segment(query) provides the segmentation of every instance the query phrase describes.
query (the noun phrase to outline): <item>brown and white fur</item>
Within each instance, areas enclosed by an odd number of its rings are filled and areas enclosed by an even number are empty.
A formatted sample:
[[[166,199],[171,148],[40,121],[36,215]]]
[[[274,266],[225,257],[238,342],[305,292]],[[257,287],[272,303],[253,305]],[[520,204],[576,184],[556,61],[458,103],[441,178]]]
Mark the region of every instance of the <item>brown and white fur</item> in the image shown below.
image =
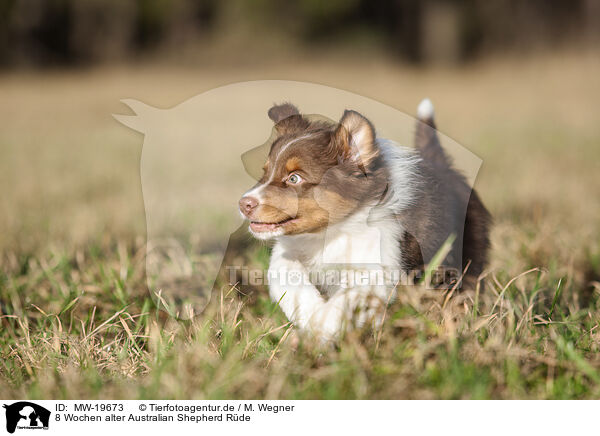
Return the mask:
[[[324,341],[336,339],[345,328],[374,320],[376,324],[381,320],[381,310],[394,295],[395,286],[379,280],[342,282],[316,281],[314,277],[343,269],[354,271],[384,272],[399,270],[406,272],[421,271],[452,233],[457,236],[445,264],[462,268],[469,264],[464,283],[473,284],[487,262],[489,214],[475,193],[452,165],[440,145],[433,120],[433,106],[425,99],[419,107],[415,138],[416,150],[398,146],[377,136],[369,119],[354,111],[345,111],[338,124],[304,116],[291,104],[276,105],[267,112],[275,124],[276,135],[264,167],[264,175],[254,187],[244,194],[239,203],[241,214],[250,221],[249,230],[256,238],[275,241],[268,273],[270,295],[299,330],[310,332]]]

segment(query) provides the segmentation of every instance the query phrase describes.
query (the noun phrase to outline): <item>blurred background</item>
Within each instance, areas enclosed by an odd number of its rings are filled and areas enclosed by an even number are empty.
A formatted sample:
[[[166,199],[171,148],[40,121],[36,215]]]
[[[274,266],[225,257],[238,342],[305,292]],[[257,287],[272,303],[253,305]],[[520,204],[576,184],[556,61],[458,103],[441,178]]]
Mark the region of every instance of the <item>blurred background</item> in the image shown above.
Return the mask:
[[[598,229],[596,201],[582,209],[581,202],[600,194],[598,179],[600,92],[600,2],[592,0],[424,0],[331,0],[257,1],[225,0],[0,0],[0,249],[17,255],[101,244],[109,247],[122,240],[137,244],[146,236],[139,167],[143,137],[113,120],[111,113],[131,113],[119,100],[131,97],[160,108],[172,107],[204,91],[235,82],[262,79],[285,79],[320,83],[363,95],[412,114],[421,98],[430,97],[436,106],[439,129],[484,159],[477,186],[496,219],[494,257],[496,264],[509,269],[519,244],[540,250],[531,261],[546,263],[564,243],[554,233],[570,221],[579,231],[562,233],[574,250],[560,250],[558,264],[566,265],[586,250],[596,251]],[[532,228],[537,242],[531,243]]]
[[[291,51],[325,51],[372,50],[396,59],[418,64],[433,62],[459,63],[508,51],[524,53],[571,44],[596,44],[600,36],[600,6],[596,0],[528,0],[425,0],[334,0],[326,2],[315,0],[295,0],[282,3],[274,0],[196,0],[0,0],[0,64],[6,68],[25,67],[90,66],[115,62],[128,62],[151,59],[172,60],[200,65],[219,59],[231,62],[252,62],[258,54],[268,57],[290,55]]]

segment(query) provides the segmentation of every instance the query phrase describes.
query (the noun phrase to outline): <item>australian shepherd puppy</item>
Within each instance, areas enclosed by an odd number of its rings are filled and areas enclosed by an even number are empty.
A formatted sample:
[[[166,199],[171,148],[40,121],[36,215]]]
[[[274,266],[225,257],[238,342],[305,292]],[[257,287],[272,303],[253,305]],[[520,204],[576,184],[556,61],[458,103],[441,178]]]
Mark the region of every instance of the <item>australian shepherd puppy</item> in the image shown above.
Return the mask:
[[[486,264],[489,243],[488,234],[490,216],[477,195],[453,166],[440,145],[433,120],[433,107],[428,99],[419,105],[414,149],[401,147],[377,136],[373,124],[364,116],[352,110],[345,111],[338,123],[303,115],[291,103],[274,106],[267,113],[275,124],[276,135],[264,166],[264,173],[258,184],[244,194],[239,203],[240,212],[249,220],[249,232],[258,239],[274,241],[268,274],[270,295],[300,331],[307,331],[325,341],[337,339],[344,329],[369,322],[380,323],[384,307],[393,298],[397,283],[404,278],[418,276],[446,241],[454,241],[443,264],[456,272],[452,280],[461,279],[461,286],[473,286]]]

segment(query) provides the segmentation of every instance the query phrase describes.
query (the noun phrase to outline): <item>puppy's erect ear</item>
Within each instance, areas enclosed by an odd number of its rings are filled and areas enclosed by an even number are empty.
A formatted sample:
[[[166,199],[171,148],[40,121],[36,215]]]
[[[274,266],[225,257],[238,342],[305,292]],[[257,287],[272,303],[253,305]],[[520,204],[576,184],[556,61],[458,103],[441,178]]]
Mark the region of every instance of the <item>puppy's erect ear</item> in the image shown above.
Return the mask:
[[[356,111],[346,110],[340,120],[339,125],[334,133],[333,139],[333,143],[339,154],[346,158],[352,159],[360,165],[367,166],[378,156],[379,150],[375,142],[375,132],[371,123],[363,116]]]
[[[276,105],[269,109],[268,114],[269,118],[275,123],[278,123],[284,119],[294,115],[299,115],[300,113],[296,107],[290,103],[284,103],[280,105]]]

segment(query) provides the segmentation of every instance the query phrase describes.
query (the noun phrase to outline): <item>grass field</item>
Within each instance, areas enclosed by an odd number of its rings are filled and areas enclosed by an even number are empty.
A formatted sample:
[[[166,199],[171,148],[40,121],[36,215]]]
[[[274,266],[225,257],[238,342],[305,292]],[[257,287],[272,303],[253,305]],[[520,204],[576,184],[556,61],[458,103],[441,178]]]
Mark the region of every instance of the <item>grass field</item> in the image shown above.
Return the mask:
[[[457,68],[415,69],[375,58],[358,64],[351,59],[313,59],[291,64],[197,69],[160,66],[115,67],[84,71],[6,74],[0,75],[0,230],[0,391],[5,398],[251,398],[319,399],[494,398],[598,398],[600,394],[600,202],[600,58],[589,53],[564,52],[526,59],[499,59]],[[398,301],[389,306],[382,331],[349,333],[335,350],[322,351],[308,341],[298,339],[282,314],[265,293],[249,299],[234,289],[223,289],[202,316],[186,322],[171,319],[155,306],[146,285],[144,266],[145,221],[139,174],[142,137],[115,122],[109,114],[124,111],[119,99],[133,97],[159,107],[169,107],[203,91],[232,82],[273,78],[318,82],[371,97],[411,114],[424,95],[435,100],[439,129],[484,159],[476,186],[494,218],[490,267],[483,292],[469,291],[454,296],[418,288],[400,289]]]

